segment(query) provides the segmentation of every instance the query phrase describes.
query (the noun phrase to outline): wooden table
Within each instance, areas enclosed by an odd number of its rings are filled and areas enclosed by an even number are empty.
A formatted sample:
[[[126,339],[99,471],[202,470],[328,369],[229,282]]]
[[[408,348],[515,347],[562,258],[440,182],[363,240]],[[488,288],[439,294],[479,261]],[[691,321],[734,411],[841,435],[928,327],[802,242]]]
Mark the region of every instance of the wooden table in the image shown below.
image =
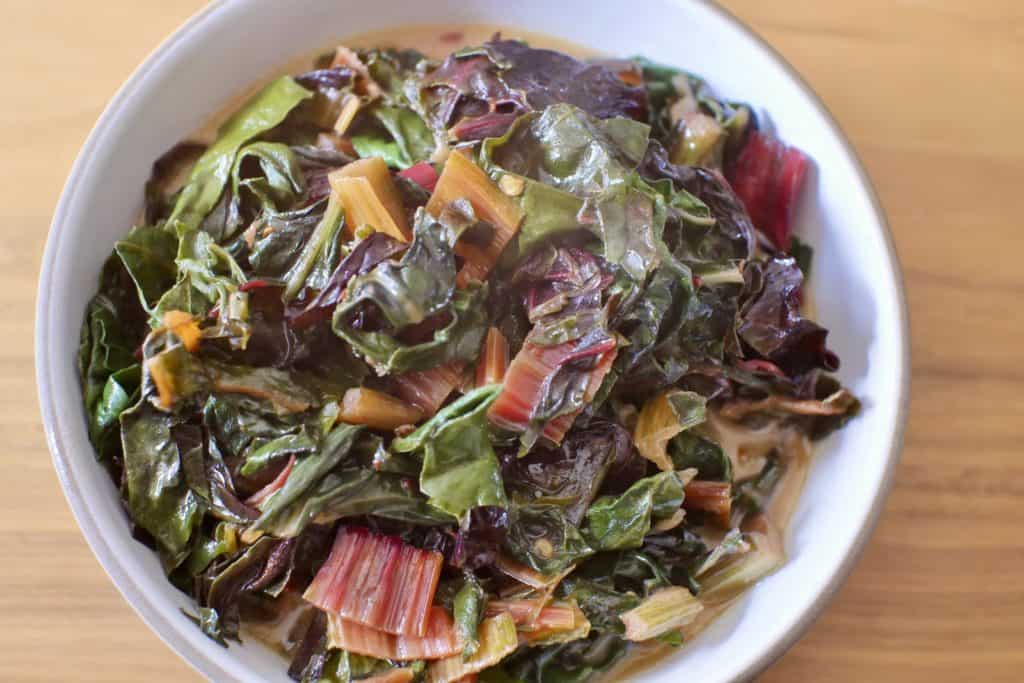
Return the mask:
[[[725,4],[780,50],[814,86],[847,132],[868,167],[888,211],[907,279],[913,331],[913,404],[903,461],[880,525],[853,576],[806,636],[763,677],[763,681],[1024,681],[1024,535],[1019,518],[1024,500],[1021,298],[1024,288],[1024,5],[1017,0],[860,0],[856,3],[732,0]],[[87,548],[61,495],[40,426],[32,367],[33,308],[38,266],[51,213],[75,154],[111,94],[153,47],[203,3],[199,0],[99,0],[6,0],[0,30],[3,150],[0,168],[0,278],[0,327],[6,340],[0,355],[0,472],[0,648],[0,681],[191,681],[199,677],[154,636],[123,602]]]

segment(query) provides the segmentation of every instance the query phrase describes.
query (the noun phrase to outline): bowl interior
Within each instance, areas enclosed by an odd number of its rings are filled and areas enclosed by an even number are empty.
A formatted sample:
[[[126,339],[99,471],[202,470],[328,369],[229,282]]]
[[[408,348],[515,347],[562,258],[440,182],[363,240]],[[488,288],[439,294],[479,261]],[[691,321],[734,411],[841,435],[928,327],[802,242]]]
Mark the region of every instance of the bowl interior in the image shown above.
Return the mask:
[[[788,534],[788,564],[760,584],[691,645],[636,680],[666,682],[680,680],[731,681],[752,675],[784,650],[814,616],[845,575],[875,520],[899,448],[907,390],[906,323],[898,268],[879,207],[860,166],[818,101],[771,51],[718,8],[693,0],[654,0],[629,17],[629,29],[624,31],[622,3],[586,1],[467,2],[378,0],[370,4],[336,0],[225,0],[200,13],[158,49],[122,88],[97,125],[75,165],[56,212],[44,259],[37,315],[37,370],[46,432],[62,484],[86,538],[125,597],[164,640],[207,676],[218,681],[287,680],[281,658],[254,641],[225,650],[207,639],[180,612],[191,603],[166,582],[154,553],[133,541],[114,486],[94,460],[85,429],[75,365],[79,324],[103,260],[139,214],[143,183],[155,158],[206,120],[228,100],[288,60],[347,35],[403,24],[488,22],[544,32],[616,55],[640,54],[703,74],[722,95],[751,102],[768,116],[782,137],[807,152],[816,165],[800,211],[798,232],[815,247],[813,289],[821,322],[831,330],[830,343],[843,360],[840,378],[864,400],[864,414],[821,446]]]

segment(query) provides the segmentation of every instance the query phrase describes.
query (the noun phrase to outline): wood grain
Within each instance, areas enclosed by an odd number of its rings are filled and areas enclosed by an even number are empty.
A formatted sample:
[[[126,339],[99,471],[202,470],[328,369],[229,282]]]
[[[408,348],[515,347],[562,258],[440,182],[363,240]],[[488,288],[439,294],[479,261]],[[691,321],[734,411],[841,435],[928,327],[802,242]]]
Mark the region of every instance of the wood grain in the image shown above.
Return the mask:
[[[772,43],[809,80],[838,119],[868,167],[889,214],[906,274],[913,331],[913,404],[903,460],[881,523],[852,578],[806,636],[762,677],[762,681],[1020,681],[1024,676],[1024,539],[1018,518],[1024,497],[1024,464],[1018,439],[1024,415],[1018,357],[1024,325],[1018,308],[1024,285],[1019,255],[1024,249],[1024,4],[1011,0],[864,0],[856,3],[730,0],[725,5]],[[147,52],[202,4],[199,0],[81,2],[77,0],[6,0],[0,34],[0,71],[6,94],[0,113],[4,155],[0,170],[0,224],[6,232],[0,247],[0,330],[8,341],[0,351],[0,459],[5,485],[0,496],[0,629],[2,681],[191,681],[199,678],[149,631],[120,598],[80,537],[54,477],[39,422],[32,368],[33,303],[39,261],[52,210],[75,154],[106,101]]]

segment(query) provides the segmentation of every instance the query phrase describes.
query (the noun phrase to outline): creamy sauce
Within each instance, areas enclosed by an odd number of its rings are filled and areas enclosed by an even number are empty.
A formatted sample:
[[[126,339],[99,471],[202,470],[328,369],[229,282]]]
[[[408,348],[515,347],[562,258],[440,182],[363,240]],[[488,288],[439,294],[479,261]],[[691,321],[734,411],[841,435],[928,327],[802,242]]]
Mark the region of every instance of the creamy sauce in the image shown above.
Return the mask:
[[[547,35],[496,24],[438,24],[409,26],[359,34],[340,39],[338,43],[351,48],[413,48],[434,59],[440,59],[460,47],[483,43],[498,32],[504,37],[523,39],[533,46],[558,50],[580,58],[603,56],[602,52]],[[786,444],[782,454],[786,461],[786,470],[769,505],[768,513],[773,526],[785,531],[806,478],[811,455],[810,445],[804,437],[793,434],[785,437]],[[758,473],[769,452],[780,444],[780,434],[771,430],[749,430],[737,429],[720,422],[709,427],[733,459],[738,479]],[[212,142],[220,125],[225,121],[265,84],[278,76],[310,71],[317,56],[333,50],[336,45],[326,45],[284,64],[226,102],[224,106],[189,138],[204,143]],[[244,625],[245,632],[286,655],[290,654],[299,638],[305,610],[297,596],[287,593],[281,597],[288,603],[274,621]],[[679,650],[663,644],[636,644],[626,658],[598,678],[608,683],[630,678],[656,665]],[[733,601],[707,608],[685,630],[686,639],[690,640],[732,606]],[[805,314],[815,309],[809,291],[804,301]]]

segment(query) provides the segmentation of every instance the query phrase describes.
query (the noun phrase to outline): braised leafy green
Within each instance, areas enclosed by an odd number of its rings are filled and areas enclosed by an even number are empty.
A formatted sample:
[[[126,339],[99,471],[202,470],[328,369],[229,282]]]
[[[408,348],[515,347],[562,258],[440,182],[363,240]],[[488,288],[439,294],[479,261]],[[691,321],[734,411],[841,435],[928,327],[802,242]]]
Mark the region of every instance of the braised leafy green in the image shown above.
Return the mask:
[[[460,519],[474,506],[505,506],[507,502],[499,465],[490,440],[486,412],[495,398],[499,387],[488,386],[469,393],[440,412],[407,437],[396,439],[392,444],[392,449],[399,453],[419,453],[422,458],[422,467],[419,478],[421,491],[429,496],[431,505]]]
[[[641,546],[654,521],[670,517],[679,510],[684,498],[682,482],[676,472],[663,472],[637,482],[620,496],[599,498],[589,509],[586,516],[588,536],[599,550],[617,550]]]
[[[301,683],[375,681],[583,683],[608,670],[640,640],[679,645],[700,610],[725,603],[783,562],[776,490],[801,478],[810,443],[851,420],[860,402],[832,373],[839,364],[805,305],[812,248],[791,233],[809,159],[759,126],[751,107],[720,97],[697,75],[637,58],[583,60],[498,37],[435,61],[413,50],[336,48],[306,72],[273,80],[233,114],[210,143],[182,142],[156,161],[145,187],[145,216],[114,244],[84,317],[77,354],[86,427],[99,461],[118,487],[135,538],[158,552],[170,582],[196,602],[186,613],[220,645],[251,633],[290,655],[289,677]]]
[[[168,220],[180,236],[197,229],[219,200],[229,179],[238,151],[243,144],[281,124],[289,113],[303,101],[311,97],[312,93],[296,83],[294,79],[288,76],[277,79],[268,85],[239,110],[220,128],[216,142],[208,148],[196,163],[182,191]]]

